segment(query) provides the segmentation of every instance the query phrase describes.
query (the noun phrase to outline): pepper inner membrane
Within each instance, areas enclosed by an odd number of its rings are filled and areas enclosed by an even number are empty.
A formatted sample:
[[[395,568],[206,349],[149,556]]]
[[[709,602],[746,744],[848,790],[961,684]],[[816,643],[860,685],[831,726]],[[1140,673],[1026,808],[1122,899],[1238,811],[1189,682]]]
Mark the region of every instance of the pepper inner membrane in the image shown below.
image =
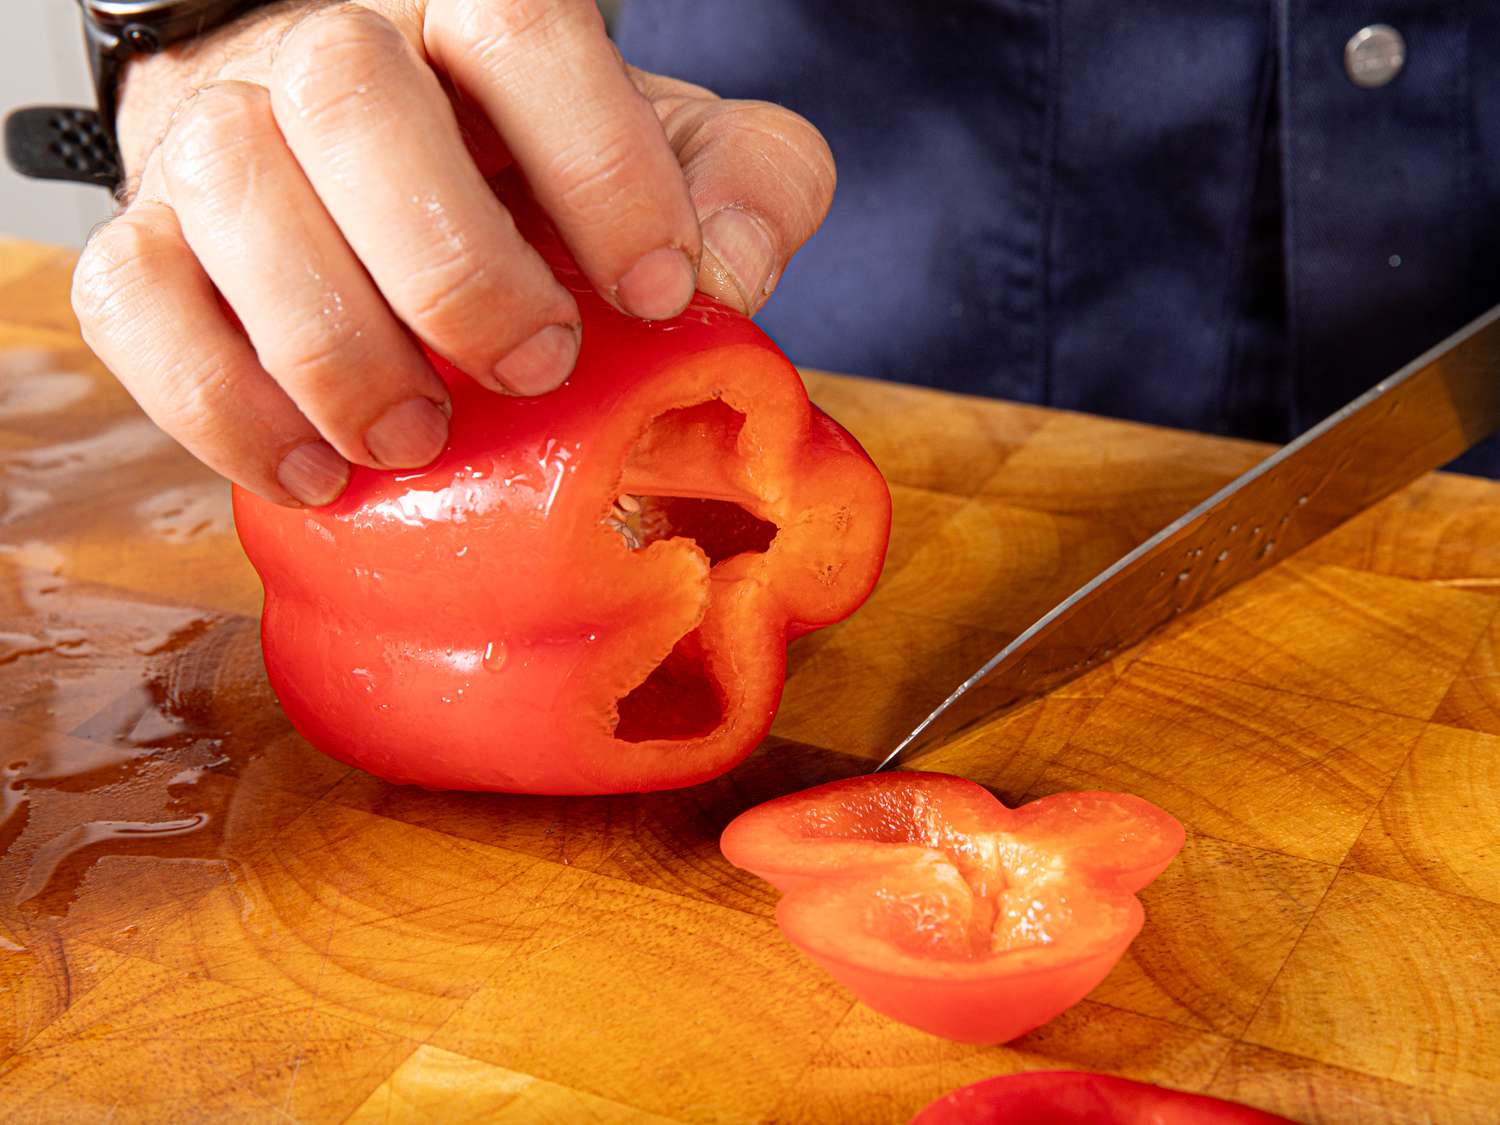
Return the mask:
[[[885,844],[915,844],[940,852],[944,861],[894,877],[869,900],[861,923],[865,930],[912,954],[940,959],[974,960],[1017,949],[1052,943],[1075,911],[1061,887],[1066,875],[1050,855],[1005,833],[963,831],[924,801],[851,802],[830,815],[825,808],[804,823],[802,832],[810,838],[855,840]]]
[[[744,553],[765,553],[779,530],[774,523],[760,518],[725,495],[739,491],[730,473],[740,462],[738,441],[745,417],[718,399],[664,412],[651,422],[629,455],[622,478],[623,490],[604,522],[636,551],[664,539],[688,539],[698,545],[713,568]],[[613,737],[625,742],[697,739],[711,734],[725,719],[724,693],[712,676],[699,629],[682,637],[663,661],[617,703],[619,718]]]

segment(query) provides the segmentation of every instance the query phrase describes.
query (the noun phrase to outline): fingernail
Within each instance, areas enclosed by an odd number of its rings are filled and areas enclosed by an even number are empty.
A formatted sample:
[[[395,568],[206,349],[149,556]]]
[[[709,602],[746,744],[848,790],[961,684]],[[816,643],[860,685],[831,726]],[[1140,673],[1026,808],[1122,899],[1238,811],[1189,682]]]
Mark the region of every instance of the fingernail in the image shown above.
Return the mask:
[[[555,324],[544,327],[501,359],[493,370],[494,378],[507,389],[518,395],[537,395],[549,392],[563,383],[571,373],[579,351],[581,330],[578,325]]]
[[[277,480],[290,495],[305,505],[315,507],[329,503],[336,499],[346,486],[349,475],[349,464],[326,442],[315,440],[296,447],[283,457],[276,470]]]
[[[438,406],[425,397],[414,397],[388,408],[365,432],[365,444],[372,456],[384,466],[394,468],[414,468],[429,464],[441,451],[448,435],[448,419]]]
[[[754,312],[767,294],[776,262],[773,242],[765,225],[753,216],[736,208],[728,207],[715,212],[702,222],[701,231],[705,254],[704,270],[713,270],[710,255],[722,269],[723,277],[738,291],[746,312]]]
[[[639,318],[656,320],[669,318],[681,312],[691,299],[696,287],[696,273],[690,260],[682,251],[671,248],[662,248],[647,253],[621,278],[616,287],[616,298],[625,311]]]

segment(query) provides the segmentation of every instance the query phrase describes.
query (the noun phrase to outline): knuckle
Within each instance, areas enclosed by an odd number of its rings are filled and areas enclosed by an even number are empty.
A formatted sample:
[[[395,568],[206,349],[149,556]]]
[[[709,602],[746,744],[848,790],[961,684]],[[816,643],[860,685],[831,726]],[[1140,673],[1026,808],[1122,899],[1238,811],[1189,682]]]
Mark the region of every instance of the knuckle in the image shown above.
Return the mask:
[[[114,337],[136,357],[136,378],[131,389],[148,409],[151,417],[167,434],[200,453],[232,445],[241,420],[231,408],[236,362],[232,354],[179,341],[162,341],[152,331],[152,305],[166,275],[181,264],[173,242],[160,234],[134,212],[128,212],[99,229],[82,252],[72,283],[72,302],[85,337],[92,345]],[[149,388],[139,381],[148,372]]]
[[[451,68],[477,71],[506,86],[528,81],[540,72],[538,60],[562,55],[588,33],[587,26],[592,20],[598,37],[605,38],[604,22],[594,0],[443,0],[429,9],[424,35]]]
[[[338,393],[340,387],[349,387],[369,358],[368,333],[358,320],[350,317],[323,317],[300,324],[278,338],[274,345],[262,348],[266,367],[276,378],[295,382],[302,392],[315,399],[326,399]]]
[[[487,310],[496,307],[500,281],[491,265],[476,254],[461,253],[430,264],[413,272],[406,281],[403,305],[406,311],[405,319],[420,335],[437,340],[462,339]]]
[[[634,191],[635,171],[640,163],[637,149],[629,135],[618,134],[604,137],[588,137],[553,154],[540,177],[555,186],[559,204],[583,221],[618,222]]]
[[[800,178],[806,186],[822,191],[831,197],[836,179],[835,162],[830,148],[822,133],[809,120],[782,106],[765,102],[749,102],[730,111],[730,122],[747,132],[764,138],[772,148],[780,149],[789,163],[800,168],[803,174]]]
[[[204,87],[181,107],[162,144],[163,169],[170,183],[191,188],[207,187],[241,175],[251,153],[265,137],[270,120],[267,96],[263,89],[246,83],[228,82]]]
[[[494,62],[509,55],[517,45],[547,38],[558,28],[570,5],[552,0],[512,0],[498,5],[491,0],[448,0],[445,14],[459,41],[470,56],[480,62]]]
[[[158,371],[153,420],[181,443],[200,447],[222,444],[232,428],[227,391],[229,381],[223,358],[211,355],[193,355],[180,358],[165,365]]]
[[[399,28],[385,17],[365,7],[343,6],[317,11],[294,24],[278,48],[272,66],[272,81],[298,114],[313,120],[339,111],[362,98],[371,86],[378,88],[389,68],[405,60],[410,48]]]
[[[80,256],[72,279],[71,304],[85,332],[94,333],[105,331],[132,307],[145,288],[151,285],[161,257],[158,240],[128,212],[100,228],[90,240]]]

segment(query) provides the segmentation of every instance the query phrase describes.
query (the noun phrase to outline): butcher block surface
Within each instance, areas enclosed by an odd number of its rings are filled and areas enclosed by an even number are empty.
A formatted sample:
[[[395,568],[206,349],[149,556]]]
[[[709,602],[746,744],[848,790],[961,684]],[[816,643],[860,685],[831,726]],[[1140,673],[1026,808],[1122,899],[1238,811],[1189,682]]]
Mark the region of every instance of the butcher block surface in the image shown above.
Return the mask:
[[[1011,804],[1065,789],[1123,789],[1163,806],[1188,826],[1184,853],[1143,895],[1148,921],[1125,960],[1085,1002],[1008,1047],[959,1046],[889,1021],[856,1002],[778,934],[772,889],[721,859],[716,838],[733,815],[769,797],[862,770],[958,681],[1058,598],[1264,454],[1253,444],[808,372],[811,395],[863,441],[893,485],[896,527],[883,583],[854,619],[797,643],[773,737],[722,780],[679,792],[592,800],[453,794],[394,787],[320,756],[290,729],[267,686],[256,640],[261,590],[233,535],[226,486],[155,431],[81,344],[68,305],[68,253],[0,241],[0,1121],[902,1122],[939,1093],[993,1075],[1041,1067],[1104,1071],[1243,1101],[1310,1122],[1494,1122],[1500,1088],[1500,485],[1436,474],[1084,679],[925,756],[919,765],[980,780]]]

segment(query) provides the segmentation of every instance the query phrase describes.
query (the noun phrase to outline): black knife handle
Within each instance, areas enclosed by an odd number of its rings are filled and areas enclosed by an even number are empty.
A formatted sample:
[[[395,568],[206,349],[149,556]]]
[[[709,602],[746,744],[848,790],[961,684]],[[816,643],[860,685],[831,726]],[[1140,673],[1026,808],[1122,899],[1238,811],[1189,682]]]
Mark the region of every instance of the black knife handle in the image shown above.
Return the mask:
[[[80,107],[42,105],[17,109],[6,117],[4,130],[6,159],[19,173],[33,178],[77,182],[112,188],[119,182],[120,172],[112,141],[95,110]]]

